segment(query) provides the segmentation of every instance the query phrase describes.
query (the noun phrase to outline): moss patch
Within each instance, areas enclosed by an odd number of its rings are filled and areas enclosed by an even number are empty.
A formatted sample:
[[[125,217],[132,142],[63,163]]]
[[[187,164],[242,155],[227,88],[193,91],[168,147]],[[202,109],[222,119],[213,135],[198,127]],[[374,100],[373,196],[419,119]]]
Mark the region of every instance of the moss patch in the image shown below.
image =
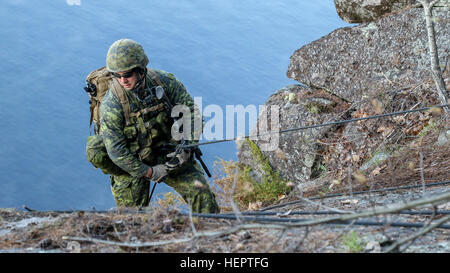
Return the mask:
[[[243,183],[250,184],[246,187],[252,188],[252,191],[247,191],[243,194],[238,193],[238,198],[245,203],[257,202],[261,202],[264,204],[271,203],[278,200],[280,196],[287,194],[290,188],[286,186],[286,181],[281,178],[278,172],[273,170],[268,161],[254,141],[247,139],[247,144],[248,144],[252,155],[255,161],[261,169],[263,173],[261,181],[255,181],[251,176],[251,169],[247,166],[242,166],[241,171],[242,171]]]

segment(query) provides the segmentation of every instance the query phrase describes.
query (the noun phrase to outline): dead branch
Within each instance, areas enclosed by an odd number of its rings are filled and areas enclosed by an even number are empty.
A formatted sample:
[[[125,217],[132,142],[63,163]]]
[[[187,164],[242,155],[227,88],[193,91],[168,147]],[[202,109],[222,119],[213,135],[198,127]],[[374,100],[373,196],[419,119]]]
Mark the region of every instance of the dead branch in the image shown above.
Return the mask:
[[[192,210],[189,210],[189,216],[191,229],[194,235],[198,234],[197,233],[197,231],[195,227],[194,222],[192,215]]]
[[[296,225],[308,225],[319,224],[337,221],[347,221],[355,219],[368,217],[385,214],[395,213],[400,211],[414,208],[430,204],[431,205],[435,205],[450,202],[450,191],[447,192],[430,197],[423,198],[403,204],[398,204],[387,207],[375,208],[358,213],[333,217],[302,222],[303,223],[296,223]]]
[[[384,252],[386,253],[391,252],[409,241],[412,241],[421,236],[429,232],[443,224],[448,221],[450,221],[450,215],[447,216],[442,218],[438,221],[422,229],[418,232],[402,240],[397,242],[392,245],[387,249]]]
[[[404,210],[418,207],[426,205],[431,205],[435,206],[450,201],[450,191],[430,197],[423,198],[404,204],[399,204],[383,208],[373,208],[369,210],[354,214],[308,220],[302,222],[279,224],[264,224],[260,223],[256,224],[241,224],[226,230],[202,232],[198,232],[191,237],[164,241],[136,243],[116,242],[91,238],[73,237],[66,236],[62,237],[63,240],[80,241],[96,243],[133,248],[150,247],[160,246],[169,244],[184,243],[188,242],[197,238],[206,237],[210,238],[223,236],[243,230],[256,229],[279,229],[284,230],[288,228],[293,228],[306,226],[310,226],[334,222],[347,221],[384,214],[395,213]]]
[[[75,237],[67,236],[63,236],[62,239],[65,240],[95,243],[115,246],[124,247],[134,248],[147,247],[151,247],[160,246],[164,245],[169,244],[183,243],[188,242],[194,239],[194,237],[190,238],[177,239],[173,240],[155,242],[139,243],[131,243],[119,242],[97,239],[93,238]]]
[[[350,193],[350,197],[353,197],[353,189],[352,184],[351,171],[351,167],[349,164],[347,169],[348,175],[348,181]]]
[[[232,188],[230,195],[230,204],[237,219],[239,223],[243,223],[242,222],[240,218],[242,217],[242,213],[240,211],[238,207],[234,201],[234,199],[233,195],[234,195],[238,179],[239,173],[239,166],[237,166],[235,171]]]
[[[317,202],[312,201],[307,198],[299,197],[299,199],[311,204],[316,205],[318,208],[322,208],[321,207],[329,210],[335,212],[344,214],[345,213],[349,213],[349,212],[350,211],[346,211],[330,207]],[[350,213],[354,213],[355,212],[350,212]]]
[[[443,78],[441,69],[439,65],[439,59],[437,49],[437,45],[435,35],[435,31],[433,22],[432,17],[432,9],[434,5],[439,1],[436,0],[431,2],[431,4],[429,0],[418,0],[423,7],[424,11],[426,25],[427,29],[430,54],[431,62],[432,77],[435,83],[437,90],[439,98],[442,104],[447,104],[449,100],[446,89],[445,83]],[[448,119],[450,111],[448,107],[443,107],[445,113]]]
[[[436,215],[437,207],[434,207],[433,215],[430,218],[424,225],[423,229],[424,229],[430,226],[430,225],[435,218],[434,218]],[[418,237],[413,238],[408,242],[407,243],[401,251],[399,245],[398,250],[400,252],[404,251],[411,245],[412,245],[417,238],[421,236],[416,236]]]
[[[264,253],[268,253],[270,250],[271,249],[276,245],[277,245],[282,238],[285,234],[286,233],[286,229],[282,229],[277,237],[264,251]]]
[[[310,232],[310,227],[306,226],[305,229],[305,231],[302,237],[296,245],[294,249],[294,252],[299,251],[303,245]]]
[[[423,154],[420,148],[419,150],[419,158],[420,172],[422,187],[422,193],[424,196],[425,192],[425,185],[423,165]]]
[[[236,226],[227,230],[221,231],[197,232],[194,236],[178,239],[162,241],[150,242],[141,242],[135,243],[119,242],[90,238],[79,237],[63,236],[62,239],[65,240],[75,241],[96,243],[100,244],[104,244],[114,246],[134,248],[153,247],[171,244],[184,243],[191,241],[198,238],[205,237],[211,238],[224,236],[235,233],[242,230],[255,229],[286,229],[286,226],[282,225],[262,224],[246,224]]]

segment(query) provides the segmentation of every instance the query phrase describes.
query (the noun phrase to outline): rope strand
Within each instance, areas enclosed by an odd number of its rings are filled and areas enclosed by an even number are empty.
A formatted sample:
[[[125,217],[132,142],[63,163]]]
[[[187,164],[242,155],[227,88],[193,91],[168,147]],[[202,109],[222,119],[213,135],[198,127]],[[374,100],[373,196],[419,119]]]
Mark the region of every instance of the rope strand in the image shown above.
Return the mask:
[[[278,133],[280,134],[290,132],[303,130],[316,128],[328,126],[337,125],[354,122],[365,120],[382,118],[387,117],[405,114],[416,112],[420,112],[429,110],[435,108],[442,108],[450,106],[450,104],[442,104],[444,105],[439,105],[408,110],[387,113],[352,119],[346,120],[342,120],[331,122],[300,127],[296,128],[284,129],[284,130],[269,132],[261,134],[246,136],[220,140],[211,141],[185,145],[181,148],[188,148],[212,144],[227,142],[235,141],[244,139],[255,138],[269,135]]]

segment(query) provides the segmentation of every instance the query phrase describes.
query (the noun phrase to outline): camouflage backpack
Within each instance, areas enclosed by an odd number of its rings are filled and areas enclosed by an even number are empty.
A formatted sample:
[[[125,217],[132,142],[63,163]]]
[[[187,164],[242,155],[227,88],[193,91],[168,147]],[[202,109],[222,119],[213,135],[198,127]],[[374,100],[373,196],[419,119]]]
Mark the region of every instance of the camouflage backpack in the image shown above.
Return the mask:
[[[94,135],[89,136],[86,145],[86,155],[89,162],[94,165],[95,168],[100,168],[104,174],[119,175],[126,174],[126,172],[112,162],[108,155],[100,133],[100,106],[103,98],[109,89],[118,97],[124,111],[125,118],[127,119],[130,114],[130,104],[123,92],[122,88],[119,87],[117,82],[113,80],[112,74],[104,67],[103,67],[90,72],[86,79],[86,86],[84,89],[88,92],[90,99],[90,127],[94,122]],[[163,86],[157,73],[151,69],[147,69],[147,74],[158,86]]]

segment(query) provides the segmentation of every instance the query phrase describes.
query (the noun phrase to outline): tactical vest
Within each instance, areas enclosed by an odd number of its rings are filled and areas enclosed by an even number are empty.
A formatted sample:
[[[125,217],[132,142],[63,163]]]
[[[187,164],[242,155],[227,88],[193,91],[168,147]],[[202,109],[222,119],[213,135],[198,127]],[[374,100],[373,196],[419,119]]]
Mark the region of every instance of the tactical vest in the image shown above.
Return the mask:
[[[107,87],[119,100],[123,109],[125,122],[123,133],[126,138],[129,150],[143,162],[149,165],[153,165],[162,163],[166,160],[165,155],[175,149],[169,143],[175,144],[176,143],[171,137],[171,128],[174,120],[170,117],[171,109],[171,104],[166,94],[159,100],[151,89],[148,97],[143,101],[127,90],[126,90],[102,68],[93,72],[87,77],[88,82],[97,87],[96,98],[91,95],[91,122],[96,121],[96,125],[95,135],[88,137],[86,148],[86,153],[88,161],[92,163],[94,167],[99,168],[106,174],[118,175],[125,174],[123,170],[112,162],[107,153],[106,148],[100,135],[99,110],[101,100],[106,92],[103,88]],[[155,71],[148,69],[146,80],[146,87],[149,87],[149,82],[154,86],[159,86],[167,88],[160,80],[158,75]],[[108,79],[108,85],[100,85],[97,83],[103,83]],[[92,78],[92,73],[100,76]],[[103,90],[97,90],[100,86]],[[102,94],[100,99],[98,94]]]
[[[139,158],[143,162],[149,165],[160,163],[164,160],[164,157],[170,150],[168,143],[176,143],[171,136],[171,128],[173,124],[173,120],[170,116],[171,110],[171,104],[166,95],[158,99],[153,89],[149,88],[149,81],[152,83],[153,87],[158,86],[165,87],[159,79],[156,74],[151,73],[147,75],[146,82],[148,95],[145,100],[141,100],[134,94],[120,86],[115,80],[111,86],[111,91],[119,100],[123,108],[125,124],[124,125],[124,136],[126,137],[129,150]]]

